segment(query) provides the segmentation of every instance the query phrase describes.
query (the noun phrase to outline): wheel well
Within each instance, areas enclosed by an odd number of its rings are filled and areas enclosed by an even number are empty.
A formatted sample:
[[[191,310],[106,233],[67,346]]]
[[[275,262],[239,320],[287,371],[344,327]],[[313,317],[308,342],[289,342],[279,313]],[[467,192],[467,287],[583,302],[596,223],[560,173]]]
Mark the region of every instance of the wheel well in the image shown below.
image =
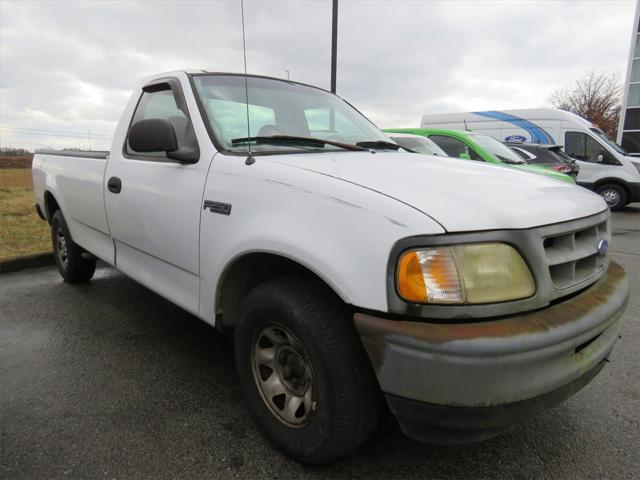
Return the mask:
[[[60,210],[59,205],[54,196],[47,190],[44,195],[45,211],[46,216],[49,223],[51,223],[51,220],[56,211]]]
[[[627,185],[622,181],[618,179],[614,178],[607,178],[597,181],[593,188],[594,192],[602,186],[608,184],[614,184],[618,186],[623,189],[627,196],[629,196],[630,192]]]
[[[293,260],[276,254],[260,252],[255,252],[243,256],[235,260],[226,269],[222,276],[217,289],[215,312],[216,312],[216,324],[221,328],[232,326],[235,324],[243,298],[256,286],[270,280],[287,276],[311,279],[331,291],[339,301],[343,301],[331,286],[318,275],[307,267]]]

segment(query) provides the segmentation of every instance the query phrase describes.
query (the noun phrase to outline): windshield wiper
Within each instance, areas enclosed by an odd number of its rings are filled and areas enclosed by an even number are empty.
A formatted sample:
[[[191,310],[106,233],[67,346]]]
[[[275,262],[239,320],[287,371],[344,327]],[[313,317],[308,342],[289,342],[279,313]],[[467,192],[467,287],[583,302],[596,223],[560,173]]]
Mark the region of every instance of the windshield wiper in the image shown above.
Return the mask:
[[[360,151],[366,150],[367,149],[360,146],[318,138],[283,135],[274,135],[270,136],[243,137],[230,140],[233,145],[243,144],[255,141],[258,144],[267,144],[299,146],[308,146],[322,148],[326,145],[336,146],[347,150]]]
[[[357,142],[356,145],[357,146],[369,149],[385,149],[398,150],[400,147],[400,145],[391,142],[385,141],[379,140],[381,141],[365,141]]]

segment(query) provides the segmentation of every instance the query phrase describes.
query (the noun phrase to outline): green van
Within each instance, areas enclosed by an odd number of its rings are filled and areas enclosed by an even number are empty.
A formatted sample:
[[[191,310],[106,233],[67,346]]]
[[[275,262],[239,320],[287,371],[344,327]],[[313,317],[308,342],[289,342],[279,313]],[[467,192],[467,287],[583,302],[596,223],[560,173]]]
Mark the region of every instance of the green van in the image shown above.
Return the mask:
[[[490,136],[467,131],[436,129],[408,128],[393,128],[382,130],[387,133],[405,133],[423,136],[428,138],[434,142],[451,157],[481,161],[489,163],[505,165],[527,171],[545,175],[570,183],[576,183],[570,176],[544,167],[528,164],[519,156],[505,145]]]

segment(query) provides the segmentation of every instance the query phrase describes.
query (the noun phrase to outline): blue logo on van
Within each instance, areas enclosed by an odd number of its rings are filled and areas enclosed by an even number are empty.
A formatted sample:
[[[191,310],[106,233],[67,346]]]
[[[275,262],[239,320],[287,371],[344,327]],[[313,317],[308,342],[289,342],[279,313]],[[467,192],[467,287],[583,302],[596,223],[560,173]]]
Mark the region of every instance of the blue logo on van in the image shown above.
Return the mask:
[[[531,137],[531,143],[548,144],[554,144],[556,143],[552,137],[543,129],[530,121],[503,112],[493,111],[485,111],[483,112],[472,112],[474,114],[510,123],[526,131]]]
[[[510,142],[516,142],[521,143],[526,142],[526,138],[524,136],[518,135],[512,135],[505,137],[505,141]]]

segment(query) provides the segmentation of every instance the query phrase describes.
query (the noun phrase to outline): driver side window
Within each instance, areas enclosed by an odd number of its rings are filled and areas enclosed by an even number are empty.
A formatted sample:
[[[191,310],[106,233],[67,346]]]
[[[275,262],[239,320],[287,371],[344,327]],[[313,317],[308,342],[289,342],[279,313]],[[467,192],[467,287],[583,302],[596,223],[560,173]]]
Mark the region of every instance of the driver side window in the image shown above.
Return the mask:
[[[184,144],[186,139],[192,143],[195,139],[195,135],[190,120],[185,113],[178,107],[174,93],[168,84],[160,84],[152,89],[143,91],[142,95],[137,106],[132,119],[131,126],[142,120],[151,119],[163,119],[170,122],[175,132],[178,148],[181,149]],[[127,139],[125,150],[128,155],[133,156],[148,157],[162,159],[166,158],[165,152],[146,152],[142,154],[132,149]]]
[[[565,152],[570,156],[576,159],[592,163],[598,163],[597,156],[603,152],[603,148],[601,145],[588,135],[582,132],[565,132]]]

